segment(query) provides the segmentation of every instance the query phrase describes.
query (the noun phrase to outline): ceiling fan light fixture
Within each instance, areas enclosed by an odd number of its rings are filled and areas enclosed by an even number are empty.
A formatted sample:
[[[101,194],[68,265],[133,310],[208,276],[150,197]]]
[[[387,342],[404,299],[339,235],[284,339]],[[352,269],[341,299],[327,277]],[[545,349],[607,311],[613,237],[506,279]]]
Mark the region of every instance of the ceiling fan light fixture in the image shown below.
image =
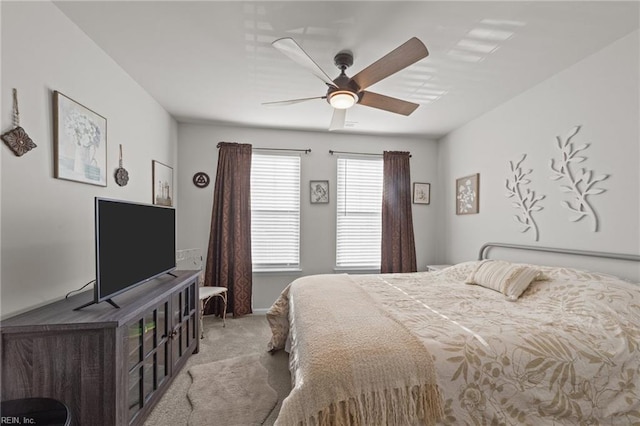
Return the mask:
[[[350,91],[346,90],[338,90],[330,94],[329,102],[333,108],[340,109],[347,109],[351,107],[357,103],[358,98],[356,94]]]

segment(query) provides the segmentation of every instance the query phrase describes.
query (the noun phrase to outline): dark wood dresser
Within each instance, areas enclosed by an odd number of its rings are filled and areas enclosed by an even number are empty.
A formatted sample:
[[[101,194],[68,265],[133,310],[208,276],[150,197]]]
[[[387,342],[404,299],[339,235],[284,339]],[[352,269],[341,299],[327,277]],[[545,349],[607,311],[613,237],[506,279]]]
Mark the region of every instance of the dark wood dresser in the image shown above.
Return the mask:
[[[47,397],[62,401],[71,409],[72,425],[141,425],[189,356],[199,350],[199,332],[198,271],[174,271],[175,276],[164,275],[112,298],[121,308],[117,309],[107,303],[94,304],[78,311],[72,310],[93,299],[92,292],[87,292],[37,308],[5,320],[0,323],[2,371],[2,400],[8,400],[31,397]]]

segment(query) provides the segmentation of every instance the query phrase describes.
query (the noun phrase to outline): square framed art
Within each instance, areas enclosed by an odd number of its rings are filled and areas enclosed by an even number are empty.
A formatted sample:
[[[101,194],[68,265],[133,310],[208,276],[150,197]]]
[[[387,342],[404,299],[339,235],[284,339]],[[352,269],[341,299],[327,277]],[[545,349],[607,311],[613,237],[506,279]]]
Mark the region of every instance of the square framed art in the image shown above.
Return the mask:
[[[311,180],[310,183],[310,200],[311,204],[322,204],[329,203],[329,180]]]
[[[102,186],[107,186],[106,170],[107,166],[107,119],[56,90],[53,95],[54,159],[54,177],[61,179]]]
[[[430,183],[423,183],[413,182],[413,204],[430,204]]]
[[[479,211],[479,173],[459,178],[456,181],[456,215],[477,214]]]

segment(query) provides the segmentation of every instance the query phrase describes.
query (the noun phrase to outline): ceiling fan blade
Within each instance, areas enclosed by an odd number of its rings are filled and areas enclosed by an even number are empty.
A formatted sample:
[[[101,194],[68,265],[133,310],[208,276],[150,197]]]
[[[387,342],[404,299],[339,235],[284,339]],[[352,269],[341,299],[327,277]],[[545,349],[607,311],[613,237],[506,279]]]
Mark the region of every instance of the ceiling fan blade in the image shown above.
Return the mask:
[[[359,104],[395,113],[407,116],[411,114],[420,105],[418,104],[387,96],[367,91],[362,92]]]
[[[364,69],[354,76],[352,79],[359,87],[361,91],[381,80],[403,69],[428,56],[429,52],[425,46],[418,38],[414,37],[403,44]]]
[[[303,102],[310,100],[321,99],[326,99],[326,96],[321,96],[319,97],[314,97],[295,99],[282,101],[264,102],[263,101],[262,105],[269,106],[284,106],[291,105]]]
[[[332,80],[316,63],[297,43],[296,41],[291,38],[283,38],[273,41],[272,45],[285,55],[300,65],[306,68],[328,85],[336,87]]]
[[[342,109],[334,108],[334,110],[331,122],[329,128],[330,131],[343,129],[345,124],[346,118],[346,109]]]

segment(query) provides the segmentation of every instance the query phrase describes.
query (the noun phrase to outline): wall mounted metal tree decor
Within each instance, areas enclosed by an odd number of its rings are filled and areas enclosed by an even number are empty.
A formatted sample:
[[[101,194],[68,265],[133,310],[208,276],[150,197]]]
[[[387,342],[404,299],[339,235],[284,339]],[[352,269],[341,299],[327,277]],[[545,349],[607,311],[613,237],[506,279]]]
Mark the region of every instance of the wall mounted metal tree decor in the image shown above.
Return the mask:
[[[532,173],[532,169],[523,170],[520,166],[527,156],[523,154],[519,161],[514,164],[513,161],[509,161],[509,165],[511,173],[511,177],[506,180],[507,198],[514,198],[513,207],[520,209],[520,213],[515,215],[514,218],[521,226],[520,232],[524,233],[532,229],[535,242],[538,241],[539,233],[537,225],[532,215],[533,212],[543,210],[542,206],[538,205],[538,202],[545,198],[545,195],[535,195],[535,191],[531,190],[525,186],[531,183],[530,179],[526,177]]]
[[[564,140],[559,136],[556,137],[558,147],[561,152],[561,157],[557,166],[552,158],[550,162],[550,167],[553,172],[551,179],[556,180],[564,179],[565,185],[560,185],[560,190],[568,194],[572,197],[571,201],[562,201],[562,206],[569,210],[573,215],[569,217],[569,221],[576,222],[586,217],[591,218],[591,227],[594,233],[598,231],[598,218],[595,211],[588,199],[589,196],[600,194],[607,190],[595,187],[596,184],[608,178],[609,174],[596,175],[590,170],[583,168],[577,171],[573,168],[575,164],[584,162],[587,158],[583,156],[577,156],[578,153],[588,148],[590,144],[587,143],[575,146],[572,141],[582,126],[576,126],[570,129]]]

